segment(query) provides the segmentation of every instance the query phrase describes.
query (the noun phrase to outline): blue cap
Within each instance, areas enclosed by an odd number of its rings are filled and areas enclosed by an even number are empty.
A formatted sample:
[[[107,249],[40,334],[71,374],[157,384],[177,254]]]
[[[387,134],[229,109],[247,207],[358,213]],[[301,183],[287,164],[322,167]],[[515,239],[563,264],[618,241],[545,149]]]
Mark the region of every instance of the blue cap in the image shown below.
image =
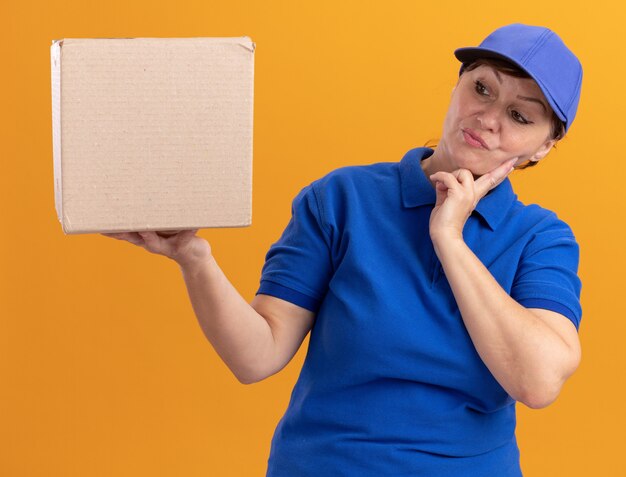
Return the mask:
[[[489,58],[504,59],[513,63],[529,74],[537,83],[557,116],[564,122],[566,132],[575,118],[580,97],[582,78],[582,67],[580,61],[568,48],[556,33],[547,28],[520,24],[512,24],[499,28],[492,33],[477,47],[456,48],[454,54],[464,64],[480,58]]]

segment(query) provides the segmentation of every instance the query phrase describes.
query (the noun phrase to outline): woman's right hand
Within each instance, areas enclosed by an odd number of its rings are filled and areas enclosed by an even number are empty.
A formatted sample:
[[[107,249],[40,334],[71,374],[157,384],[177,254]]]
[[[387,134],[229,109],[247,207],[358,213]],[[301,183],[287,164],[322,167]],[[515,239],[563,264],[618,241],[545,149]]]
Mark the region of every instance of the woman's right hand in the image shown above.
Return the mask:
[[[192,229],[190,230],[160,232],[151,231],[114,233],[102,233],[101,235],[121,240],[127,241],[143,248],[153,253],[165,256],[175,261],[182,267],[188,266],[194,263],[208,259],[211,255],[211,248],[209,243],[204,239],[195,235],[198,229]]]

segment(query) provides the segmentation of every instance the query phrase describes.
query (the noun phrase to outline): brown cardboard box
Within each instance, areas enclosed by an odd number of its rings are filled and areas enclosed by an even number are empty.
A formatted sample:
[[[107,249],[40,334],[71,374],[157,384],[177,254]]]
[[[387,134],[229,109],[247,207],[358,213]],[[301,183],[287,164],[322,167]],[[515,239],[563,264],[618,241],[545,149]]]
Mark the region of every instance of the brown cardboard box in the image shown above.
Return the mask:
[[[53,41],[51,48],[54,176],[55,204],[58,217],[66,234],[247,226],[251,224],[254,44],[249,37],[230,38],[168,38],[66,39]]]

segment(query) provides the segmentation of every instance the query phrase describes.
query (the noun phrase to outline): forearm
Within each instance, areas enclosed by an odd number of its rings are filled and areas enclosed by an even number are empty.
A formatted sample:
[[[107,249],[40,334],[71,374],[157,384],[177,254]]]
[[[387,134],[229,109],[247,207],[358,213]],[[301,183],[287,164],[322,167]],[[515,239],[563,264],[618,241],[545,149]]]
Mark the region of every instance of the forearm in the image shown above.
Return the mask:
[[[454,295],[467,330],[482,360],[505,390],[515,399],[533,407],[540,407],[556,398],[567,376],[569,354],[567,345],[563,339],[536,316],[509,296],[461,238],[445,238],[434,242],[436,251]]]
[[[247,303],[230,282],[211,255],[208,259],[180,266],[194,312],[205,335],[222,359],[241,382],[246,383],[257,381],[264,372],[263,368],[271,364],[274,351],[274,339],[268,322]]]

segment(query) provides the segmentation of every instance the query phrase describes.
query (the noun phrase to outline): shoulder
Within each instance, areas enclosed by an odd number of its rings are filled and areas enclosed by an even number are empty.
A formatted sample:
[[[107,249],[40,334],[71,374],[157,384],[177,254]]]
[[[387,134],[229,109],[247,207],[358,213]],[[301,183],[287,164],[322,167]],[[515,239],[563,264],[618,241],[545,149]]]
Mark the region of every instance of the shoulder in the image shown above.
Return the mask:
[[[380,212],[391,203],[395,203],[400,192],[398,163],[390,162],[380,162],[366,165],[353,165],[341,167],[333,170],[308,185],[304,189],[304,193],[310,196],[310,200],[314,203],[319,212],[320,220],[329,228],[340,227],[351,217],[365,217],[369,214]]]
[[[526,205],[519,201],[515,201],[509,212],[508,217],[504,219],[510,226],[509,230],[513,230],[515,235],[520,239],[526,256],[532,255],[537,252],[549,250],[565,254],[577,263],[579,252],[579,247],[572,227],[555,212],[536,204]]]
[[[553,211],[536,204],[525,204],[518,200],[515,200],[508,214],[507,219],[519,227],[525,229],[533,234],[550,233],[574,238],[574,232],[568,223],[557,215],[557,213]]]
[[[367,194],[379,193],[388,190],[396,190],[399,186],[399,162],[379,162],[365,165],[353,165],[336,168],[310,184],[316,195],[322,197],[326,200],[355,198]]]

